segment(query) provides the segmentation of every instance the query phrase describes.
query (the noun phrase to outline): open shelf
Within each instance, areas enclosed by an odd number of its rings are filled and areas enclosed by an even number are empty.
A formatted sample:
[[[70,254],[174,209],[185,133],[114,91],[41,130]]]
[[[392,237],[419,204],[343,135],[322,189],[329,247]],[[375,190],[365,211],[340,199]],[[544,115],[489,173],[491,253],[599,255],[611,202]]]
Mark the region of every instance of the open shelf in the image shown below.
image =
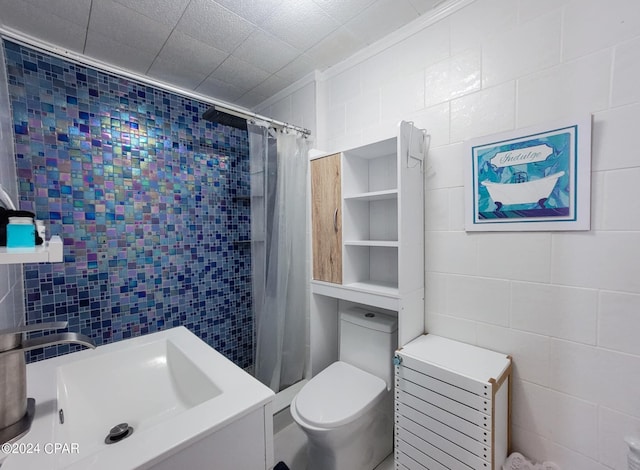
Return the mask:
[[[329,297],[392,310],[398,310],[400,305],[400,298],[397,287],[392,286],[384,283],[366,282],[360,282],[343,285],[320,281],[311,280],[311,293]]]
[[[397,284],[386,282],[380,281],[376,281],[368,280],[370,281],[357,282],[346,284],[345,287],[350,289],[359,290],[363,292],[377,293],[389,296],[398,296],[398,288]]]
[[[344,241],[344,245],[351,246],[358,246],[379,247],[398,247],[399,245],[397,240],[348,240]]]
[[[364,240],[351,244],[345,243],[343,255],[343,283],[347,285],[371,288],[375,286],[385,286],[385,290],[392,289],[398,290],[398,241]]]
[[[389,190],[373,191],[369,192],[346,195],[344,197],[345,200],[353,200],[371,202],[369,201],[390,200],[397,199],[398,193],[398,189],[391,189]]]
[[[371,240],[386,241],[398,241],[398,202],[397,197],[389,197],[369,199],[364,198],[356,198],[344,199],[343,214],[343,235],[345,240],[354,241],[367,241]]]
[[[30,248],[14,248],[0,247],[0,264],[40,263],[45,262],[63,262],[63,242],[59,236],[52,236],[50,240],[42,245]]]

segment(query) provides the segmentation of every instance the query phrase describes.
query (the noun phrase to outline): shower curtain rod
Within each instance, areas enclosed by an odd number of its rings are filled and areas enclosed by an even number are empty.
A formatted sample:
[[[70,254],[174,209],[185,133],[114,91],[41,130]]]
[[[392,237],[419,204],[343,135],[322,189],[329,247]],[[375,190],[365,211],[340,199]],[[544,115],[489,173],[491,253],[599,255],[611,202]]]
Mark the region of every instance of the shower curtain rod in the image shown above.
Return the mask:
[[[300,127],[284,122],[280,121],[257,114],[250,111],[242,110],[227,105],[213,104],[213,106],[216,110],[235,116],[248,120],[264,121],[273,126],[276,127],[286,128],[294,130],[304,135],[305,137],[310,135],[311,131],[305,128]]]
[[[0,36],[28,47],[34,48],[86,66],[90,66],[107,73],[116,74],[183,96],[198,100],[215,107],[221,111],[246,119],[252,119],[266,122],[276,127],[288,128],[299,132],[305,136],[312,135],[310,130],[268,117],[253,112],[231,104],[213,99],[207,96],[179,88],[164,82],[158,81],[118,67],[47,43],[4,26],[0,26]]]

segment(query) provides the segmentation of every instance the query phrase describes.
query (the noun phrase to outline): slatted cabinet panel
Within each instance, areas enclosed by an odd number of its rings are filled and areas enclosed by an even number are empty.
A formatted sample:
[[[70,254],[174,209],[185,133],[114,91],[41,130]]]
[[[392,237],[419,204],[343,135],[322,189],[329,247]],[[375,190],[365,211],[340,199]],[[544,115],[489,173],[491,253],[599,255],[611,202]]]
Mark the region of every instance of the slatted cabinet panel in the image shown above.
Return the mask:
[[[509,392],[511,368],[511,358],[502,354],[433,335],[423,335],[399,350],[396,355],[395,388],[395,465],[397,470],[499,470],[507,457],[509,442]]]

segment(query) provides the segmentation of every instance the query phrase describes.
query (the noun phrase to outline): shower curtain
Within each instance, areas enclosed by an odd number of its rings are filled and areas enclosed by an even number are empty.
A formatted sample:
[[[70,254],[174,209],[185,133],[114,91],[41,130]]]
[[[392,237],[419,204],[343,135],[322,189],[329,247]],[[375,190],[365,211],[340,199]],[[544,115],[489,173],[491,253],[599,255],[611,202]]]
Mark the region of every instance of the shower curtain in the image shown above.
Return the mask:
[[[250,150],[252,254],[255,343],[255,377],[276,392],[301,380],[304,375],[307,328],[307,255],[306,212],[307,156],[308,146],[307,139],[296,132],[275,131],[263,125],[248,124]]]

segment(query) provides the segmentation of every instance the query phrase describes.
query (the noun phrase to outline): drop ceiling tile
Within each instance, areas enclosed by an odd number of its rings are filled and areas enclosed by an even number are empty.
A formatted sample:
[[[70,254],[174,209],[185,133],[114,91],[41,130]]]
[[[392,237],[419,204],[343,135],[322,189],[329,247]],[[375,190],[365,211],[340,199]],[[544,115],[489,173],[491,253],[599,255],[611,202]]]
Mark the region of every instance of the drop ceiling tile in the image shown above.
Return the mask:
[[[341,27],[332,33],[314,46],[307,50],[305,54],[311,58],[318,69],[322,70],[330,66],[338,63],[350,56],[365,45],[363,41],[345,28]]]
[[[81,53],[119,68],[139,73],[189,89],[194,87],[204,94],[229,101],[240,100],[247,104],[263,102],[269,93],[276,93],[288,84],[307,76],[315,70],[331,66],[410,21],[446,0],[75,0],[0,0],[0,21],[9,31],[14,30],[60,48]]]
[[[89,33],[95,32],[116,42],[127,45],[132,49],[137,49],[145,53],[154,55],[158,53],[171,32],[171,28],[145,16],[112,0],[100,0],[93,3],[89,28]]]
[[[359,15],[345,24],[346,28],[359,37],[367,44],[371,44],[379,39],[410,22],[419,16],[415,9],[408,0],[378,0]]]
[[[245,93],[245,91],[233,85],[232,83],[226,82],[210,76],[201,83],[196,89],[197,92],[207,96],[232,103]]]
[[[235,103],[240,106],[250,109],[252,109],[261,103],[267,100],[271,95],[265,95],[255,90],[251,90],[235,100]]]
[[[117,2],[155,21],[169,26],[174,28],[188,4],[190,0],[114,0]],[[37,0],[42,2],[48,0]],[[56,0],[63,2],[67,0]]]
[[[155,54],[146,52],[140,49],[131,46],[127,44],[120,43],[109,37],[104,36],[96,32],[88,32],[85,50],[85,55],[126,70],[144,74],[153,62],[155,58]]]
[[[6,26],[43,41],[74,52],[82,52],[84,45],[86,33],[86,29],[65,19],[25,2],[15,2],[15,0],[1,0],[0,5],[1,16],[0,21]]]
[[[258,68],[248,63],[231,56],[230,56],[209,76],[219,80],[234,84],[238,88],[244,91],[250,90],[269,77],[269,73]]]
[[[330,17],[317,5],[311,0],[297,0],[284,3],[262,24],[262,28],[301,51],[305,51],[338,28],[340,24]]]
[[[157,57],[147,72],[147,75],[164,82],[176,85],[179,87],[191,90],[195,89],[208,76],[208,72],[196,71],[174,61],[169,61]]]
[[[192,0],[175,28],[205,43],[227,52],[231,52],[249,36],[256,26],[215,2],[211,0]]]
[[[27,0],[28,3],[44,11],[81,26],[86,27],[89,17],[91,6],[91,0]]]
[[[302,54],[281,69],[276,72],[277,75],[291,82],[295,81],[307,75],[316,69],[315,65],[312,59],[305,54]]]
[[[376,1],[374,0],[351,0],[347,1],[341,0],[312,0],[333,18],[342,24],[343,24],[357,15],[373,3]]]
[[[282,2],[284,0],[244,0],[240,1],[236,0],[215,0],[216,2],[252,23],[256,25],[260,25],[264,19],[270,15]]]
[[[205,73],[205,76],[210,74],[216,68],[227,58],[229,54],[207,44],[203,43],[180,31],[174,30],[164,45],[157,57],[166,62],[172,62],[180,66],[198,73]]]
[[[272,73],[277,71],[297,57],[301,53],[285,42],[266,32],[259,29],[257,29],[233,52],[233,56],[250,63],[268,72]]]
[[[275,75],[272,75],[263,81],[250,91],[258,95],[263,95],[264,97],[262,101],[269,97],[274,95],[281,90],[287,87],[291,82]]]

